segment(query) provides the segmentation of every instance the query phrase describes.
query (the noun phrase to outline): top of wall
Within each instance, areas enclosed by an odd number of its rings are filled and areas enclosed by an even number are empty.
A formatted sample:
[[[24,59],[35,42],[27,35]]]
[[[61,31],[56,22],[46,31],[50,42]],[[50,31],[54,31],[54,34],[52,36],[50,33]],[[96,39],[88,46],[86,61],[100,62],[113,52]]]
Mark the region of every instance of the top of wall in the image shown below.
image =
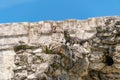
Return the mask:
[[[87,38],[91,36],[92,35],[90,34],[95,32],[95,27],[99,26],[103,26],[106,24],[104,24],[107,19],[116,19],[114,20],[120,19],[120,16],[115,16],[111,17],[107,16],[109,17],[104,17],[90,18],[86,20],[76,20],[72,19],[61,21],[46,21],[34,22],[28,23],[30,22],[13,23],[0,24],[0,46],[1,48],[5,48],[9,46],[17,44],[20,40],[21,40],[27,43],[48,43],[52,41],[62,41],[63,34],[62,36],[62,34],[63,30],[68,29],[71,33],[72,36],[75,36],[83,39]]]

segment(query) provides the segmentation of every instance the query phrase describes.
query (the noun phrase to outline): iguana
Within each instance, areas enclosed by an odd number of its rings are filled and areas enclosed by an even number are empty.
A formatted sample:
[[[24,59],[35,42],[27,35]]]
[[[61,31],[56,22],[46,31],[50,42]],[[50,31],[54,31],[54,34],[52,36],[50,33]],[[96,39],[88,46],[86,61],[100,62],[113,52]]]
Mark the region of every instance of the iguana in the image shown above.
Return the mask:
[[[70,43],[70,45],[76,44],[80,44],[81,45],[86,42],[92,39],[94,37],[87,39],[80,39],[76,37],[71,37],[69,32],[67,31],[69,30],[64,30],[64,37],[66,41],[65,44]]]

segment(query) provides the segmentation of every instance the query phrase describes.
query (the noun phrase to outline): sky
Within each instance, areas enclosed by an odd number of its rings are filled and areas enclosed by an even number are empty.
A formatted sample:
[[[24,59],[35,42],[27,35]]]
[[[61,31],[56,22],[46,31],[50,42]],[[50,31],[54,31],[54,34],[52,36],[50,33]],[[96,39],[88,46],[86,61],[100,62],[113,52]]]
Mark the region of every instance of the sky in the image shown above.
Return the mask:
[[[109,16],[119,16],[120,14],[120,0],[0,0],[0,23],[18,22],[32,22],[52,20],[58,21],[58,20],[75,19],[85,19],[94,17]]]

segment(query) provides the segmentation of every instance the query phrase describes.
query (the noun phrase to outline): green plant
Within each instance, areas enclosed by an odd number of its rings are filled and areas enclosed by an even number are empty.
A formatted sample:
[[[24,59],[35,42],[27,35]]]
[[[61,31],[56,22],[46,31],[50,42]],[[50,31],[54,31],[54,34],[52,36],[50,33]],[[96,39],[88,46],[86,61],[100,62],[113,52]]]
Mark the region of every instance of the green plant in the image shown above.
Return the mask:
[[[47,54],[51,54],[52,51],[51,51],[49,47],[45,46],[45,53]]]

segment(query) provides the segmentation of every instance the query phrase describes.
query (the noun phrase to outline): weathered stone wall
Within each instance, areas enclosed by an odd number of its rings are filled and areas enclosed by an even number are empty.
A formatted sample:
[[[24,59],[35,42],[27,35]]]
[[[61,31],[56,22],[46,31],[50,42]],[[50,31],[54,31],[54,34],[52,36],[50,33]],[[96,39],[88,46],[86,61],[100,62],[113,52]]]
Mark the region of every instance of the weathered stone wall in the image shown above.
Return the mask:
[[[96,27],[100,26],[104,26],[108,24],[105,24],[106,20],[110,18],[117,20],[120,19],[119,17],[102,17],[100,18],[93,18],[86,20],[71,20],[59,21],[57,22],[51,21],[32,23],[20,23],[2,24],[0,26],[0,65],[0,80],[5,80],[10,79],[12,78],[14,74],[13,70],[16,65],[14,65],[14,57],[15,53],[13,49],[13,46],[17,44],[18,44],[19,41],[23,41],[27,44],[37,45],[41,44],[48,45],[52,43],[60,43],[65,42],[63,32],[63,30],[68,29],[70,31],[71,35],[71,36],[75,36],[81,39],[86,39],[92,37],[95,33],[96,35]],[[81,58],[83,59],[79,62],[86,60],[88,59],[84,58]],[[104,64],[102,63],[97,66],[104,66]],[[81,66],[80,64],[76,64],[76,66]],[[94,56],[96,61],[96,56],[95,57],[93,53],[93,58]],[[92,66],[96,68],[94,65],[90,65]],[[99,55],[102,56],[102,55],[103,54]],[[74,71],[76,70],[71,70]],[[73,76],[74,77],[77,75]],[[94,54],[96,55],[98,54]],[[97,64],[96,62],[95,64]],[[40,65],[42,65],[41,63]],[[78,74],[77,76],[79,76]],[[81,76],[81,73],[80,74]]]

